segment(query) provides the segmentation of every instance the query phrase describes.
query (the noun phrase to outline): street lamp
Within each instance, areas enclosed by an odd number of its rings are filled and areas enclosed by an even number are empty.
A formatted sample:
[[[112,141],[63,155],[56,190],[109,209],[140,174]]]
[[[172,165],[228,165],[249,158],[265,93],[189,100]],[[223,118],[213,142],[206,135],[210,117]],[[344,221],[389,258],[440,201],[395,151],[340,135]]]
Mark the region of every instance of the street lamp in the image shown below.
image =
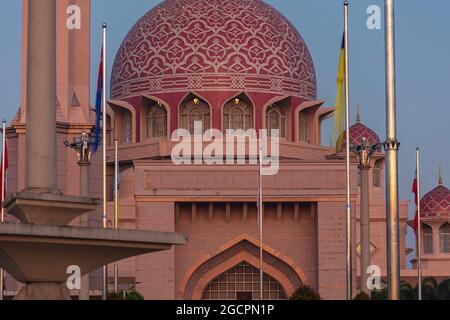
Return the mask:
[[[72,149],[76,151],[78,155],[78,164],[83,167],[82,163],[85,163],[85,166],[89,166],[91,161],[92,147],[96,141],[95,137],[90,137],[89,134],[83,132],[80,137],[75,137],[72,142],[66,141],[64,143],[65,146]]]
[[[80,197],[89,197],[89,167],[91,163],[92,148],[96,141],[96,137],[90,137],[89,134],[83,132],[81,136],[73,138],[72,142],[66,141],[64,143],[65,146],[74,150],[75,150],[78,156],[78,164],[80,167]],[[90,300],[89,287],[89,275],[85,275],[81,277],[81,286],[79,296],[79,300]],[[88,227],[89,223],[89,219],[88,215],[80,216],[80,227]]]
[[[370,167],[370,160],[373,154],[381,151],[381,144],[372,144],[364,138],[359,145],[352,144],[351,147],[352,152],[358,157],[358,165],[361,175],[361,189],[360,220],[361,254],[360,252],[361,260],[361,291],[370,294],[370,291],[367,283],[368,275],[367,271],[370,265],[370,224],[369,201],[369,183],[368,174]]]

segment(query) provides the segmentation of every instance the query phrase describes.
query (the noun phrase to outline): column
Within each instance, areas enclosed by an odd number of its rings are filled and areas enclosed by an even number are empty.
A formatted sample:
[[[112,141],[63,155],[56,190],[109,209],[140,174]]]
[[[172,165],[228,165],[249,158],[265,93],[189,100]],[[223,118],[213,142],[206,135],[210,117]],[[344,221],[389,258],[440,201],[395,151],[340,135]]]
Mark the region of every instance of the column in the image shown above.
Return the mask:
[[[361,187],[360,222],[361,244],[361,291],[366,293],[370,295],[370,291],[367,286],[367,281],[368,277],[367,270],[370,265],[370,224],[369,201],[369,179],[368,175],[370,166],[364,165],[360,165],[359,167],[361,174]]]
[[[26,190],[36,192],[52,192],[56,190],[56,61],[56,0],[35,0],[29,1],[28,30],[27,73],[27,111],[26,162],[25,185]]]

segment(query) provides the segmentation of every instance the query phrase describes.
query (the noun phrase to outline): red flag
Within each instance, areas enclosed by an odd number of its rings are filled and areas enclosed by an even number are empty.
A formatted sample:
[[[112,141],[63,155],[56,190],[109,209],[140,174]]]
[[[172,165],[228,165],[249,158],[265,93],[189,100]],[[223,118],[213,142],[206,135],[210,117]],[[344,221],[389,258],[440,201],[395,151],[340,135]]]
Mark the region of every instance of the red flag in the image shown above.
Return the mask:
[[[2,191],[3,185],[3,181],[4,179],[2,170],[3,166],[2,164],[3,156],[2,157],[0,160],[0,194],[3,201],[3,196],[5,193],[5,192],[3,189]],[[8,162],[8,157],[7,144],[5,144],[5,174],[7,170],[9,165]],[[5,190],[6,190],[6,184],[5,186]]]
[[[418,199],[417,180],[417,172],[414,180],[412,188],[412,193],[413,191],[416,207],[416,211],[413,226],[413,228],[416,234],[417,234],[418,230],[418,211],[417,209],[419,204],[418,203]]]

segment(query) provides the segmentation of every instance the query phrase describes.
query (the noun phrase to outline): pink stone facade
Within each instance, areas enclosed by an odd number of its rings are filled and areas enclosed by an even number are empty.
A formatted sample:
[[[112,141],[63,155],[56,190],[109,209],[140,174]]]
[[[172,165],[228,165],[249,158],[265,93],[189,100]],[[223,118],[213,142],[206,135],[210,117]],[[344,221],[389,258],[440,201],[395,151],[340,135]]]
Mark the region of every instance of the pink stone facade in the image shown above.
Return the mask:
[[[175,143],[170,141],[170,134],[179,127],[188,129],[192,118],[212,127],[223,130],[250,123],[251,129],[278,128],[285,134],[280,143],[280,169],[277,175],[264,177],[264,265],[266,275],[275,281],[288,297],[302,284],[311,285],[325,299],[345,299],[345,162],[335,149],[321,145],[321,123],[333,114],[333,108],[323,107],[324,101],[317,99],[314,65],[305,43],[297,31],[278,11],[259,0],[220,1],[219,12],[212,7],[209,1],[189,0],[182,7],[179,0],[167,0],[149,12],[133,27],[118,53],[113,70],[107,123],[110,160],[113,155],[112,145],[114,137],[119,140],[120,183],[120,228],[175,232],[185,234],[189,244],[168,251],[131,258],[119,263],[119,285],[124,288],[134,286],[148,299],[202,299],[205,288],[215,279],[243,262],[259,268],[259,237],[257,220],[258,168],[254,165],[174,165],[170,158]],[[63,142],[92,129],[95,117],[89,110],[89,18],[90,0],[60,0],[57,8],[61,13],[70,3],[83,6],[84,32],[68,32],[66,28],[58,28],[58,189],[68,194],[79,194],[79,170],[74,153],[63,146]],[[374,248],[372,263],[380,266],[384,278],[386,274],[384,172],[384,155],[380,152],[373,157],[370,175],[371,242]],[[24,185],[25,108],[23,96],[21,109],[7,131],[10,160],[8,192],[21,191]],[[353,267],[355,293],[359,285],[359,207],[358,168],[352,159]],[[90,171],[90,196],[101,197],[101,154],[95,154]],[[406,269],[406,236],[408,203],[404,201],[400,205],[402,266]],[[113,222],[113,162],[108,167],[108,220]],[[225,105],[236,100],[238,106],[229,123],[225,121]],[[100,287],[98,274],[91,275],[91,295],[96,296]],[[203,112],[189,113],[188,109],[195,99],[207,107]],[[90,215],[91,226],[100,222],[100,209]],[[8,279],[8,292],[13,295],[20,285]],[[222,27],[221,18],[234,13],[235,17]],[[155,107],[162,108],[157,119],[149,116]],[[240,49],[236,45],[249,37],[255,38]],[[255,288],[245,286],[237,291],[255,293]],[[251,107],[248,115],[240,112],[245,104]],[[75,94],[80,105],[71,105]],[[28,10],[24,0],[24,22]],[[239,24],[240,16],[247,25]]]

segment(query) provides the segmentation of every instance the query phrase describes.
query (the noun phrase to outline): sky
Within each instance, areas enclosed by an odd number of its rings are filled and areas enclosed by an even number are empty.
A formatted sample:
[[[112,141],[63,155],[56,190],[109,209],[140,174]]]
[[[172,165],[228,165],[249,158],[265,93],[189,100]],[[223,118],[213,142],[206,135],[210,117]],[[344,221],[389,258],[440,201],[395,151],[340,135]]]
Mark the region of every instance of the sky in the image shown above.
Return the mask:
[[[412,200],[411,187],[415,169],[415,148],[421,147],[422,190],[429,191],[437,185],[439,163],[443,168],[444,183],[450,181],[450,150],[448,146],[450,110],[450,30],[447,22],[450,18],[450,0],[396,0],[397,117],[398,137],[401,142],[399,157],[399,171],[400,199]],[[386,136],[385,125],[384,37],[383,22],[381,30],[368,30],[366,22],[369,16],[366,9],[371,5],[377,5],[383,8],[383,0],[349,0],[349,33],[351,122],[356,119],[356,104],[360,105],[362,122],[377,132],[383,142]],[[326,106],[333,106],[336,92],[335,84],[343,26],[343,0],[266,0],[288,18],[299,31],[307,44],[315,63],[318,85],[318,98],[326,100]],[[21,45],[21,0],[2,0],[0,14],[0,96],[0,117],[10,121],[16,112],[20,103]],[[160,0],[92,0],[91,61],[91,81],[94,95],[101,41],[101,26],[104,21],[109,25],[108,61],[112,62],[121,42],[138,18],[157,4]],[[333,119],[324,124],[323,143],[328,145],[333,129]],[[410,216],[415,209],[410,205]]]

